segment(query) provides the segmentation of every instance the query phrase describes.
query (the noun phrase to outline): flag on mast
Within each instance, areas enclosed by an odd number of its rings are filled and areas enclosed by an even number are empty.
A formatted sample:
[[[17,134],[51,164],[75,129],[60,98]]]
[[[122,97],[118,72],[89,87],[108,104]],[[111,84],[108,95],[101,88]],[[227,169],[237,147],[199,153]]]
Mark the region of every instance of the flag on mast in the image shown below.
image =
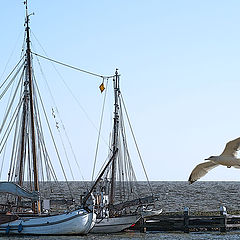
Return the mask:
[[[105,89],[104,82],[102,82],[102,83],[99,87],[99,88],[101,92],[102,93]]]

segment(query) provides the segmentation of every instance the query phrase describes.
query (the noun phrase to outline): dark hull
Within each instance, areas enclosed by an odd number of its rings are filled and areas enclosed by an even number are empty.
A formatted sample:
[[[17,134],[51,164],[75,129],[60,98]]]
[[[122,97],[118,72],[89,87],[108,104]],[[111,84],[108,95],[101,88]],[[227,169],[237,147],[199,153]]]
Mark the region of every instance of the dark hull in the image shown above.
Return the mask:
[[[6,213],[0,213],[0,224],[2,224],[10,222],[18,219],[19,218],[15,215],[6,215]]]

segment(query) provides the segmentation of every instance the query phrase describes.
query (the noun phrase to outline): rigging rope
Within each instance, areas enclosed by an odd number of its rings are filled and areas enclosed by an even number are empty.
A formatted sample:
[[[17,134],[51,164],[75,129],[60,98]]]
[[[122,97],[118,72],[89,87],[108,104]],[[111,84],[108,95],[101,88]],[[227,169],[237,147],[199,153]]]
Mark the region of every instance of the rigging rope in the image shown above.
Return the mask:
[[[52,131],[50,125],[49,121],[47,117],[46,111],[41,97],[38,86],[36,82],[35,80],[35,82],[37,91],[40,101],[44,114],[48,128],[51,136],[52,140],[57,156],[58,160],[59,160],[60,166],[62,170],[64,177],[68,187],[72,198],[73,198],[73,196],[69,183],[67,179],[66,173],[63,166],[60,156],[59,152],[58,151],[56,143],[54,139]]]
[[[47,151],[46,146],[43,135],[42,131],[42,127],[40,125],[39,130],[40,131],[39,134],[41,148],[44,156],[44,158],[46,169],[46,175],[48,175],[48,177],[47,177],[49,181],[51,181],[50,177],[50,173],[52,176],[54,181],[57,182],[58,182],[57,177],[52,164],[50,160],[50,158]]]
[[[52,176],[60,191],[61,192],[63,192],[63,190],[58,182],[57,177],[51,162],[47,151],[43,133],[40,115],[37,99],[35,97],[34,102],[34,107],[36,110],[36,121],[35,119],[37,132],[39,151],[39,159],[41,159],[41,166],[42,178],[44,182],[43,160],[44,161],[47,180],[49,182],[50,186],[50,190],[52,193],[52,185],[51,176]],[[34,73],[33,71],[33,78],[35,85],[37,85]],[[35,86],[33,89],[34,94],[32,95],[36,96]],[[43,155],[43,159],[42,157]]]
[[[100,175],[102,171],[108,163],[109,159],[113,156],[112,152],[109,152],[109,153],[102,166],[101,167],[101,168],[98,173],[98,174],[95,179],[95,182],[99,176]],[[104,174],[106,175],[109,173]]]
[[[50,171],[54,181],[57,182],[57,178],[56,174],[52,165],[47,151],[46,146],[44,139],[42,128],[39,111],[39,108],[37,108],[38,114],[38,121],[36,121],[37,125],[39,141],[40,146],[42,150],[42,152],[44,156],[45,163],[46,169],[46,174],[48,177],[46,178],[50,181],[51,181],[50,176],[49,170]],[[34,80],[35,82],[35,78],[34,76]]]
[[[127,182],[126,180],[126,184],[128,188],[130,191],[131,192],[135,193],[136,196],[139,197],[139,195],[137,191],[132,191],[132,189],[136,186],[138,186],[136,179],[136,176],[132,164],[130,156],[126,139],[126,134],[124,122],[123,115],[122,102],[120,98],[119,97],[120,121],[120,127],[122,139],[122,141],[124,152],[124,156],[123,156],[125,160],[124,161],[125,164],[124,165],[126,176],[125,175]]]
[[[0,179],[1,179],[3,168],[4,163],[5,159],[6,150],[7,146],[6,148],[7,144],[6,144],[4,149],[2,161],[1,165],[0,174]]]
[[[92,125],[94,129],[98,132],[98,129],[94,123],[91,119],[88,114],[84,108],[81,104],[77,97],[73,94],[72,90],[71,90],[62,76],[53,63],[52,61],[52,65],[56,72],[59,76],[60,78],[63,82],[65,86],[73,98],[76,102],[77,104],[85,115],[88,120]],[[50,95],[52,95],[51,91],[45,76],[43,72],[41,67],[40,62],[36,54],[35,53],[40,69],[40,70],[43,76],[47,86],[50,93]],[[48,55],[39,41],[33,32],[31,30],[31,32],[41,48],[45,55],[48,56]],[[111,150],[108,143],[107,142],[102,136],[100,136],[107,147]],[[103,76],[103,82],[106,77],[107,81],[109,78],[113,78],[115,76],[108,76],[110,77],[105,76],[104,78]],[[56,105],[55,101],[53,101],[57,110],[58,110],[56,106]],[[68,138],[67,134],[66,137]],[[54,99],[53,96],[52,99]],[[73,155],[75,155],[74,152]],[[59,114],[59,111],[58,112]],[[61,118],[60,119],[61,121]],[[70,144],[71,146],[71,143]]]
[[[15,52],[16,47],[20,37],[23,31],[21,30],[18,36],[15,44],[11,53],[9,57],[2,73],[0,77],[0,81],[1,80],[6,70],[7,66],[10,61],[12,57],[14,52]],[[24,34],[25,36],[25,32],[24,30]]]
[[[18,158],[17,157],[17,149],[16,151],[17,146],[19,146],[20,137],[16,136],[18,135],[18,128],[21,117],[20,113],[19,115],[15,125],[15,131],[13,139],[13,144],[12,148],[11,159],[9,168],[8,177],[8,182],[11,181],[13,181],[13,176],[15,169],[15,164]],[[22,92],[24,79],[22,77],[22,82],[20,91],[19,100],[23,99],[22,98]],[[17,140],[17,144],[16,142]]]
[[[0,101],[2,98],[8,90],[11,85],[14,81],[16,77],[20,71],[24,64],[25,63],[23,63],[15,74],[10,81],[3,91],[0,96]]]
[[[70,170],[71,175],[73,180],[75,180],[73,173],[72,168],[70,164],[70,163],[67,153],[65,145],[62,137],[60,131],[57,120],[56,121],[56,117],[54,113],[54,111],[52,108],[52,114],[54,118],[56,125],[57,130],[59,134],[61,142],[62,145],[64,150],[65,156],[67,160],[68,165]]]
[[[93,177],[94,178],[96,163],[98,151],[100,138],[101,132],[102,127],[103,117],[105,106],[106,98],[108,83],[108,78],[107,80],[106,89],[105,91],[103,103],[101,116],[100,121],[99,129],[98,133],[97,144],[95,153],[94,164],[92,174],[92,181],[94,180]]]
[[[63,82],[65,86],[73,98],[76,102],[79,107],[85,115],[88,120],[96,131],[98,132],[98,129],[94,123],[91,119],[87,112],[81,104],[77,97],[73,94],[72,90],[71,90],[62,76],[56,68],[54,64],[53,65],[53,66],[55,70],[59,76],[60,78]],[[104,143],[109,147],[109,146],[105,139],[103,139]],[[48,85],[48,83],[47,85],[48,87],[48,89],[50,89]],[[47,80],[46,82],[47,83]]]
[[[81,69],[77,67],[72,66],[68,64],[63,63],[59,61],[46,57],[36,53],[33,52],[31,53],[42,58],[53,62],[64,66],[70,68],[71,68],[78,71],[91,75],[102,78],[103,79],[112,78],[115,76],[105,76],[101,75],[88,71]]]
[[[20,79],[15,90],[13,94],[12,100],[11,101],[11,97],[13,90],[13,85],[9,96],[9,97],[5,111],[5,112],[2,124],[0,128],[0,134],[5,124],[7,118],[10,112],[11,108],[13,104],[13,102],[16,96],[16,94],[18,90],[19,85],[22,79],[23,73],[20,77]],[[0,180],[1,178],[5,157],[6,153],[7,145],[6,143],[2,159],[2,161],[0,173]]]
[[[22,76],[21,74],[20,79],[18,83],[15,91],[13,95],[13,97],[9,105],[8,109],[6,109],[6,112],[4,117],[3,120],[2,124],[0,128],[0,134],[4,126],[6,121],[9,114],[15,98],[18,90],[18,88],[22,80],[23,74],[22,72]]]
[[[19,61],[15,66],[12,71],[11,71],[7,77],[0,86],[0,90],[1,89],[8,79],[12,74],[18,66],[23,59],[24,56],[22,56],[22,57]]]
[[[66,137],[72,153],[79,172],[83,181],[84,181],[84,178],[79,165],[75,154],[70,140],[67,133],[59,112],[57,106],[56,102],[54,98],[51,90],[45,75],[43,72],[39,59],[36,57],[40,70],[46,85],[51,97],[56,110],[56,112],[60,120],[64,133]],[[56,71],[60,76],[62,78],[60,74],[55,67],[53,63],[54,68]],[[71,175],[72,173],[72,177],[74,180],[74,175],[73,175],[71,167],[70,167]],[[59,132],[62,143],[65,149],[65,146],[64,146],[60,132]],[[66,84],[64,80],[62,79],[65,84]],[[68,159],[67,155],[66,154],[67,159]],[[66,151],[64,152],[66,153]],[[70,164],[68,165],[70,166]],[[44,49],[43,50],[44,52]],[[69,160],[68,161],[69,163]]]
[[[37,150],[38,149],[39,149],[38,154],[39,154],[38,159],[40,159],[41,160],[37,162],[40,164],[40,165],[42,177],[42,181],[44,182],[44,178],[43,163],[43,158],[44,160],[46,159],[41,156],[44,155],[44,151],[42,147],[41,149],[42,144],[41,146],[42,141],[44,145],[44,140],[42,132],[42,126],[41,121],[39,108],[38,103],[35,97],[34,102],[34,108],[36,113],[35,116],[36,129],[37,135],[36,133],[38,146]],[[33,95],[36,96],[35,88],[33,88]],[[34,73],[33,71],[33,75],[34,83],[36,82]],[[46,176],[48,171],[48,170],[45,164]],[[48,180],[50,180],[49,178]]]
[[[0,151],[0,153],[1,153],[5,145],[11,131],[15,121],[17,117],[20,110],[21,105],[22,101],[17,105],[17,106],[10,121],[4,134],[1,140],[0,145],[1,146],[3,142],[3,145]],[[3,141],[6,136],[6,138],[4,142]],[[8,134],[7,132],[8,130]],[[15,115],[17,116],[14,116]]]
[[[26,36],[27,34],[25,30],[24,32],[24,36],[22,45],[21,56],[24,56],[26,51],[25,51],[24,47],[25,49],[26,43]]]
[[[126,108],[123,98],[122,94],[120,94],[121,99],[124,107],[124,111],[125,111],[128,123],[133,137],[137,151],[142,165],[144,172],[146,178],[151,191],[153,193],[152,187],[149,180],[146,170],[145,166],[144,165],[143,161],[138,145],[134,134],[133,129],[131,125],[130,121]]]

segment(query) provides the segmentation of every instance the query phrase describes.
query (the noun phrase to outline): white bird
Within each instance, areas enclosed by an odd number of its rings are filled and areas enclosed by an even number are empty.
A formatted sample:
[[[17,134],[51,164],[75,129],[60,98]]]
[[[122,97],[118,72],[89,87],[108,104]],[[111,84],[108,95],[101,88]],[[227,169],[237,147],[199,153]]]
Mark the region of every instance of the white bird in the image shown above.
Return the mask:
[[[237,158],[237,152],[240,148],[240,137],[238,138],[228,142],[226,145],[224,150],[221,155],[217,156],[211,156],[204,160],[208,160],[208,161],[197,165],[193,170],[188,180],[190,185],[191,184],[207,174],[210,170],[220,165],[227,166],[227,168],[233,167],[238,168],[240,168],[240,158]]]

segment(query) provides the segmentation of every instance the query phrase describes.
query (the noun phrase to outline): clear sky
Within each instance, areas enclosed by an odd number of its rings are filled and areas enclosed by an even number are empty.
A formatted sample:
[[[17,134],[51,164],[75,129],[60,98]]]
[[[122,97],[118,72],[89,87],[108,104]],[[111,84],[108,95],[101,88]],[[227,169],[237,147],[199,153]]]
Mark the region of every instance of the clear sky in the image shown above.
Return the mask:
[[[240,13],[240,2],[236,0],[225,1],[219,0],[180,0],[144,0],[97,0],[93,1],[65,0],[40,0],[29,0],[29,11],[36,13],[31,18],[32,40],[33,51],[43,53],[38,41],[50,57],[96,73],[111,75],[118,67],[121,75],[121,88],[150,180],[187,180],[192,169],[205,158],[221,153],[227,141],[240,136]],[[76,103],[67,102],[61,81],[51,73],[46,73],[49,83],[54,89],[59,108],[64,106],[69,112],[62,112],[63,118],[72,122],[66,127],[75,146],[85,179],[90,179],[97,136],[96,131]],[[24,31],[24,6],[21,0],[1,1],[0,16],[1,33],[0,42],[0,75],[4,72],[7,63],[7,68],[1,79],[1,82],[19,57]],[[97,89],[102,80],[57,67],[81,104],[88,113],[89,118],[98,127],[103,96]],[[202,180],[240,180],[240,170],[218,167],[205,176]],[[143,172],[133,158],[139,180],[144,180]]]

